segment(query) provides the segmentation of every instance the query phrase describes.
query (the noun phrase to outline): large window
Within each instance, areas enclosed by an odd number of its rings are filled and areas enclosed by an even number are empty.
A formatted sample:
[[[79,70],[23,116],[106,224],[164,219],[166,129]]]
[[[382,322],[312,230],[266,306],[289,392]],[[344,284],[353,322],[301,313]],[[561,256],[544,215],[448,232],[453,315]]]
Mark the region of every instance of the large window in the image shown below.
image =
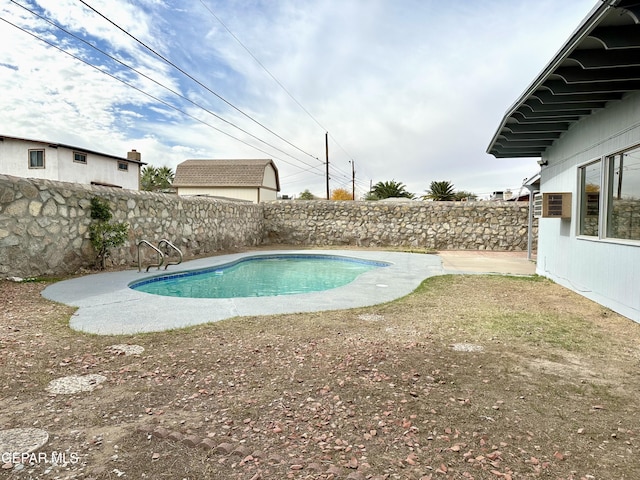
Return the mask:
[[[579,234],[581,235],[594,236],[598,236],[599,232],[600,201],[601,183],[601,161],[599,160],[580,168],[580,202],[581,200]]]
[[[608,157],[607,188],[607,237],[621,239],[640,240],[640,147]]]
[[[38,168],[45,168],[45,164],[44,159],[45,159],[44,150],[40,149],[32,149],[34,150],[29,150],[28,154],[29,168],[35,169]]]
[[[640,146],[608,156],[583,166],[579,168],[580,196],[579,235],[624,240],[640,240]]]

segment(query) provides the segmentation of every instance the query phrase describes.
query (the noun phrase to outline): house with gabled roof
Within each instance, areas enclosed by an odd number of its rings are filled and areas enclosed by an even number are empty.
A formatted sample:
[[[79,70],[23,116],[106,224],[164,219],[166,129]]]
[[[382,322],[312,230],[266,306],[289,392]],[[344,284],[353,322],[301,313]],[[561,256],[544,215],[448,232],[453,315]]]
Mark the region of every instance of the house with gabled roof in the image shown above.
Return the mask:
[[[600,0],[544,69],[508,110],[486,151],[498,158],[538,157],[540,166],[538,207],[539,217],[537,273],[554,281],[640,323],[640,3],[636,0]]]
[[[128,152],[126,157],[121,157],[92,150],[81,147],[47,141],[0,135],[0,174],[26,178],[34,178],[76,183],[116,187],[134,190],[139,190],[140,170],[145,163],[141,161],[141,154],[135,150]]]
[[[224,197],[239,200],[243,200],[258,203],[277,199],[277,194],[280,190],[279,175],[275,163],[270,159],[239,159],[235,160],[227,159],[191,159],[180,163],[176,168],[173,187],[177,189],[178,195],[191,195]]]

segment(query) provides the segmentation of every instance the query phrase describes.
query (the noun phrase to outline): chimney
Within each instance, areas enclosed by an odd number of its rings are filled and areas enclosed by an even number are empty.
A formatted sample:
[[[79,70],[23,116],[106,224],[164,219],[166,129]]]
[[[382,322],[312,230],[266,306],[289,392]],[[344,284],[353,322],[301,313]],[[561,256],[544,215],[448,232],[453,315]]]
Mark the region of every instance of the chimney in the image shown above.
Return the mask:
[[[134,149],[131,150],[131,151],[127,153],[127,160],[131,160],[140,162],[141,160],[141,154]]]

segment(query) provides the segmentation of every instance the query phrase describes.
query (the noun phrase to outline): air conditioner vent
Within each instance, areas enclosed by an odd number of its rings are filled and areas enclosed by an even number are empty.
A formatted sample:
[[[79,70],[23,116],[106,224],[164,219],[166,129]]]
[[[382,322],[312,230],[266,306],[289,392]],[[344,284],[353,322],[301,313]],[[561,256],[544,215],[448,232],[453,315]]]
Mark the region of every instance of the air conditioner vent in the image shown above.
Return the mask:
[[[542,204],[542,218],[571,218],[571,193],[567,192],[563,193],[543,193]]]
[[[534,218],[538,218],[542,217],[542,211],[543,197],[541,193],[537,193],[534,195],[533,208],[533,214]]]

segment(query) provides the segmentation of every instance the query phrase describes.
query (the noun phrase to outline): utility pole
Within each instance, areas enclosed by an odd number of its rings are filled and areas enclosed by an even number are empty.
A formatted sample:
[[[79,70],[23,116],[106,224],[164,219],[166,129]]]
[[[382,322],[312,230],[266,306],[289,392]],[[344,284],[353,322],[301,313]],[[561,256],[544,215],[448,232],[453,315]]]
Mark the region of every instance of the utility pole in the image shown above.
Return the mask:
[[[355,201],[355,161],[351,160],[353,161],[350,162],[352,166],[352,200]]]
[[[330,198],[329,177],[329,160],[328,139],[328,132],[326,132],[325,135],[325,139],[326,161],[326,199],[329,200]]]

